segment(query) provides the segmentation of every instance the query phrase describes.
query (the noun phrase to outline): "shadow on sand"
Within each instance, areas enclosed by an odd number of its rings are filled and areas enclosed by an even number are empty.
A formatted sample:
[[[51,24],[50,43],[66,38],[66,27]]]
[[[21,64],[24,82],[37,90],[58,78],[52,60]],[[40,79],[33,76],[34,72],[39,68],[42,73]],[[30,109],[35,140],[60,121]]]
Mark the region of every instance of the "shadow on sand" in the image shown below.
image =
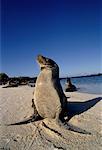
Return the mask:
[[[101,100],[102,100],[102,97],[98,97],[84,102],[69,102],[68,100],[67,106],[68,112],[68,116],[69,120],[68,118],[69,121],[73,116],[78,115],[86,111],[92,107],[96,104]]]

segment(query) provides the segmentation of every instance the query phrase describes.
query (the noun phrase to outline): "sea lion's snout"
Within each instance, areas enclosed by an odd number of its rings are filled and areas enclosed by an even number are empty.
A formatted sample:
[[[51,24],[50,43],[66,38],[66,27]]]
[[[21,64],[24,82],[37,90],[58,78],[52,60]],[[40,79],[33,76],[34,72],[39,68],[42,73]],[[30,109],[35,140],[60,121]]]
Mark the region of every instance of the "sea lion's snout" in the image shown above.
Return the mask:
[[[41,70],[45,68],[46,66],[46,57],[42,56],[43,55],[38,55],[36,59],[39,65]]]
[[[39,54],[38,56],[37,54],[37,60],[39,60],[43,58],[43,56]]]
[[[44,65],[46,61],[45,62],[45,57],[41,55],[38,55],[37,57],[37,61],[39,64],[43,64]]]

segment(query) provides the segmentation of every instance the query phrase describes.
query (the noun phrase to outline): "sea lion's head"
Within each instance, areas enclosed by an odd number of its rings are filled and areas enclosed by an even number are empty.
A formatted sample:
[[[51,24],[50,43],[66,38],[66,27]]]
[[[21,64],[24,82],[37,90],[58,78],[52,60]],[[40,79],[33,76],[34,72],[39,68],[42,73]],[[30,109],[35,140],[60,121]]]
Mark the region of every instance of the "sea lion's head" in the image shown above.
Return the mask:
[[[59,68],[55,61],[52,60],[52,59],[45,57],[41,55],[38,55],[37,57],[37,61],[39,65],[41,70],[47,69],[48,70],[53,70],[51,71],[55,72],[59,74]]]

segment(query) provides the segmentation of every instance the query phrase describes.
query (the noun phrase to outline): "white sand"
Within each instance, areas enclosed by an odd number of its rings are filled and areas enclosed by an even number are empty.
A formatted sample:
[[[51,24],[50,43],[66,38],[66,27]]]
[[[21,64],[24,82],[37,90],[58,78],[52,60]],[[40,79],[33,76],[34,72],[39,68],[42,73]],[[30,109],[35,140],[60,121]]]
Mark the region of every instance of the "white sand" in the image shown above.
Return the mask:
[[[69,105],[68,105],[70,114],[72,112],[74,116],[70,119],[70,122],[75,125],[92,133],[92,135],[84,135],[70,131],[68,130],[65,134],[66,139],[66,143],[61,140],[63,139],[56,139],[58,140],[57,145],[52,142],[42,138],[43,137],[37,136],[36,135],[36,125],[35,125],[31,123],[25,125],[9,126],[5,126],[4,124],[12,123],[20,121],[32,115],[33,111],[31,104],[33,88],[26,86],[21,86],[23,87],[7,88],[3,89],[5,88],[0,87],[0,150],[4,149],[7,150],[55,150],[59,149],[74,150],[101,150],[101,144],[102,138],[101,140],[102,128],[102,103],[101,99],[102,95],[88,94],[75,92],[71,93],[66,93],[67,98],[68,96]],[[64,137],[64,133],[63,131],[63,135]],[[62,141],[62,145],[61,147],[61,143]]]

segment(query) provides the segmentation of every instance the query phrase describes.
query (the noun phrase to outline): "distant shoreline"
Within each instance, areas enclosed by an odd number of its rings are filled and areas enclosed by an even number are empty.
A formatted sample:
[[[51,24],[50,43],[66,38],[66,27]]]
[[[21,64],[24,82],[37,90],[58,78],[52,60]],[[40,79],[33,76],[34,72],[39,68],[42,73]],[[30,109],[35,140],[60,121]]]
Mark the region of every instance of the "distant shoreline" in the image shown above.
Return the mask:
[[[25,81],[29,81],[34,80],[32,81],[36,82],[37,76],[33,77],[25,76],[18,76],[10,77],[8,76],[4,73],[0,73],[1,74],[5,74],[7,77],[7,81],[12,80],[14,81],[19,80],[25,82]],[[102,73],[98,73],[96,74],[85,75],[79,76],[71,76],[59,77],[61,81],[62,80],[68,78],[77,78],[90,77],[98,76],[102,76]],[[1,79],[0,78],[0,80],[1,80]]]
[[[87,77],[100,76],[102,75],[102,73],[97,73],[97,74],[83,75],[79,76],[81,75],[77,76],[71,76],[59,77],[61,79],[66,79],[67,77],[72,78],[78,78]],[[13,78],[24,78],[27,79],[25,78],[29,79],[33,79],[31,80],[36,79],[37,79],[37,76],[32,77],[28,76],[16,76],[12,77],[8,77],[12,79]]]
[[[101,76],[102,74],[102,73],[98,73],[98,74],[85,75],[79,76],[73,76],[68,78],[78,78],[88,77]],[[65,79],[68,77],[60,77],[60,80]]]

